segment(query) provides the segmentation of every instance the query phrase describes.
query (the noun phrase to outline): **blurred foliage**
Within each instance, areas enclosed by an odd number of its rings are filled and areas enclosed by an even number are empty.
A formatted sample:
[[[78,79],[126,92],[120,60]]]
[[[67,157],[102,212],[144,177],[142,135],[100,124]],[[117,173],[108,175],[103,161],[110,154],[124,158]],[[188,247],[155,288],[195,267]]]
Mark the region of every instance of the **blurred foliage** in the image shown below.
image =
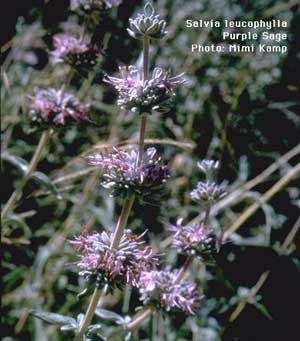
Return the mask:
[[[154,113],[149,120],[147,135],[150,145],[155,145],[170,164],[173,174],[161,202],[135,203],[129,225],[139,233],[147,227],[149,242],[158,249],[168,245],[160,242],[166,237],[165,226],[179,217],[189,220],[201,214],[198,207],[190,201],[189,192],[200,178],[195,164],[199,159],[210,158],[221,161],[220,181],[228,185],[228,193],[238,193],[233,200],[216,211],[211,220],[212,226],[219,231],[230,227],[251,204],[258,203],[260,208],[232,235],[232,239],[221,250],[214,266],[195,263],[191,273],[203,288],[205,296],[200,315],[186,320],[183,315],[154,315],[149,329],[134,333],[131,339],[152,340],[292,340],[297,324],[292,312],[295,307],[294,295],[298,295],[299,281],[295,242],[279,257],[277,251],[299,216],[299,174],[267,202],[262,196],[299,162],[300,119],[299,114],[299,53],[295,35],[300,30],[299,7],[295,1],[257,0],[253,1],[197,0],[185,2],[178,0],[160,0],[155,3],[158,11],[167,20],[169,33],[165,39],[151,47],[151,65],[163,66],[175,73],[186,71],[188,81],[178,92],[172,111],[163,115]],[[96,149],[108,148],[114,144],[127,145],[136,141],[139,122],[135,114],[122,112],[115,105],[116,95],[109,86],[102,83],[102,74],[116,72],[118,64],[141,64],[141,44],[128,36],[126,30],[129,17],[141,6],[141,1],[127,1],[98,19],[91,40],[106,51],[96,68],[85,78],[71,72],[69,66],[49,64],[48,52],[52,47],[51,35],[60,31],[77,32],[82,25],[81,18],[68,11],[68,1],[38,1],[20,14],[15,26],[15,34],[8,36],[2,53],[2,184],[5,189],[2,196],[3,205],[19,183],[43,130],[30,122],[28,112],[28,97],[36,86],[59,87],[70,77],[69,90],[92,105],[91,114],[94,124],[69,126],[52,132],[50,143],[36,173],[27,184],[14,212],[2,222],[3,312],[3,340],[67,340],[58,328],[29,316],[29,309],[50,311],[76,318],[86,305],[86,298],[76,299],[84,286],[72,263],[76,257],[67,240],[81,231],[113,229],[121,204],[100,188],[98,171],[87,166],[84,156]],[[288,55],[264,55],[190,54],[190,45],[195,42],[209,43],[219,41],[215,31],[185,29],[185,18],[200,19],[281,19],[289,21]],[[136,293],[122,295],[118,292],[104,302],[105,307],[124,315],[133,315],[133,308],[139,304]],[[254,188],[247,189],[247,183],[298,144],[298,149],[291,158],[285,158],[268,177],[262,178]],[[249,291],[261,274],[270,269],[272,274],[260,293],[249,299]],[[244,312],[231,324],[228,319],[239,302],[248,302]],[[167,248],[165,252],[169,261],[180,265],[183,260]],[[99,321],[105,325],[104,332],[108,334],[114,324],[100,313]]]

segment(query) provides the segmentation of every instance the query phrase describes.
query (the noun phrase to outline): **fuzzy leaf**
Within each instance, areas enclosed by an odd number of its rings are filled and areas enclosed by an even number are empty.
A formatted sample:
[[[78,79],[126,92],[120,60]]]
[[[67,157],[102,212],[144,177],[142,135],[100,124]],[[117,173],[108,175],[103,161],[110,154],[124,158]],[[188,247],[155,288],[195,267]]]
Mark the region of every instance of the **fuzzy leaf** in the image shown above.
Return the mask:
[[[75,319],[71,317],[63,315],[47,312],[37,311],[35,310],[31,310],[29,314],[40,319],[51,324],[67,325],[72,324],[77,324]]]
[[[68,331],[75,330],[77,329],[77,325],[73,324],[65,324],[67,325],[63,325],[60,329],[62,331]]]
[[[32,179],[36,181],[39,185],[43,186],[49,190],[58,197],[60,197],[56,187],[51,180],[47,175],[41,172],[35,171],[32,175]],[[23,174],[26,174],[29,166],[27,161],[22,158],[21,157],[12,155],[6,152],[2,154],[2,159],[12,164],[22,171]]]
[[[15,166],[25,174],[27,172],[28,166],[28,162],[22,158],[21,157],[12,155],[7,152],[6,152],[2,154],[2,159],[10,163]]]
[[[86,334],[87,339],[93,341],[100,340],[102,341],[107,339],[100,334],[99,333],[102,327],[102,325],[100,324],[92,324],[94,325],[90,325]]]
[[[58,197],[61,197],[57,190],[56,186],[53,183],[49,177],[45,174],[37,171],[38,172],[34,172],[32,176],[33,180],[34,180],[40,185],[45,187]]]
[[[105,309],[97,308],[95,314],[96,312],[96,315],[104,319],[111,320],[112,320],[119,324],[123,324],[125,321],[124,317],[114,312]]]
[[[31,232],[30,228],[22,218],[16,214],[12,214],[14,215],[11,215],[2,221],[3,225],[9,225],[13,226],[13,230],[12,228],[11,231],[15,230],[18,227],[22,229],[25,237],[30,238],[32,233]]]
[[[267,309],[263,304],[259,303],[256,303],[254,304],[257,309],[266,317],[270,320],[272,320],[272,317],[270,313],[269,313]]]

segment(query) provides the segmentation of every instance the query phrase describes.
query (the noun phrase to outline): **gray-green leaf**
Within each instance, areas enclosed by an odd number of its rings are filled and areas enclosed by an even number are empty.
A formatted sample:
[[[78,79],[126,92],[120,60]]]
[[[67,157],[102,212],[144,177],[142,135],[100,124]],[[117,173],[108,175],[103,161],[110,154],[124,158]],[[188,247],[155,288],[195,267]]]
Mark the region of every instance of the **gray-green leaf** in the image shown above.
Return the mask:
[[[67,325],[68,324],[77,324],[75,319],[71,317],[63,315],[48,312],[44,312],[35,310],[31,310],[29,314],[40,319],[51,324]]]
[[[114,312],[104,309],[98,308],[95,313],[97,313],[95,314],[101,318],[109,320],[113,320],[114,321],[118,324],[122,324],[126,321],[123,316],[120,315]]]

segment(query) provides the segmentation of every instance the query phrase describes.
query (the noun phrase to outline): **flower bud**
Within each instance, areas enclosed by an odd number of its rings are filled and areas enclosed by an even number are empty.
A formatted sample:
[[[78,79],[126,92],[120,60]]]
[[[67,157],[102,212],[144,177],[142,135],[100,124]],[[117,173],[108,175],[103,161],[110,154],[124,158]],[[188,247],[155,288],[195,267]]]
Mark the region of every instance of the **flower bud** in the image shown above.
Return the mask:
[[[164,37],[167,33],[166,28],[166,24],[165,20],[161,19],[159,15],[155,14],[155,11],[153,7],[150,3],[147,3],[144,8],[144,13],[138,13],[135,19],[129,18],[129,24],[130,28],[127,29],[129,35],[136,39],[142,39],[146,37],[153,39],[160,39]]]
[[[205,175],[207,180],[209,180],[213,181],[216,175],[216,173],[219,168],[219,161],[209,160],[203,160],[199,162],[198,161],[197,165],[201,172],[202,171]]]

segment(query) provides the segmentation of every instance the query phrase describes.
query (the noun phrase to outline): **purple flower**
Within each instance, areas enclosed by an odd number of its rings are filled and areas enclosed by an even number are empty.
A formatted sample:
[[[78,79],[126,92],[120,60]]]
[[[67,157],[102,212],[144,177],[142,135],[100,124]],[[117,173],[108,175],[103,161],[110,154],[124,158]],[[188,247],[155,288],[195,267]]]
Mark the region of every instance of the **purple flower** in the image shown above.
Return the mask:
[[[123,109],[131,110],[134,112],[141,114],[145,112],[150,114],[152,110],[162,110],[165,103],[174,95],[174,91],[176,87],[184,82],[183,73],[174,77],[170,77],[168,72],[163,71],[163,69],[159,67],[154,68],[151,79],[144,80],[141,72],[134,66],[120,67],[121,78],[113,77],[106,75],[104,81],[114,86],[118,93],[118,97],[117,104]]]
[[[31,101],[30,106],[30,113],[34,120],[37,120],[58,125],[63,125],[70,122],[89,121],[88,116],[89,104],[85,104],[79,101],[73,94],[66,92],[61,89],[57,90],[52,88],[46,89],[42,89],[36,88],[33,96],[29,96]]]
[[[80,275],[89,280],[95,280],[99,285],[110,284],[112,288],[115,285],[119,286],[125,283],[136,284],[142,271],[148,271],[156,264],[157,260],[154,256],[151,248],[145,245],[145,241],[141,240],[144,234],[138,236],[133,234],[130,230],[125,230],[117,250],[111,249],[113,234],[109,232],[95,233],[88,235],[81,235],[69,242],[75,246],[79,254],[79,260],[76,264],[81,270]]]
[[[144,154],[140,166],[137,165],[138,159],[138,151],[134,149],[130,151],[125,151],[114,148],[113,152],[93,155],[89,157],[90,164],[98,166],[103,170],[102,174],[103,178],[102,183],[103,187],[111,189],[114,196],[120,195],[137,194],[140,196],[145,196],[157,191],[160,187],[170,176],[170,172],[168,168],[162,164],[161,159],[156,153],[156,149],[152,147],[153,148],[148,148]]]
[[[95,11],[99,11],[119,6],[122,2],[122,0],[71,0],[71,10],[75,10],[79,9],[86,12]]]
[[[194,315],[199,307],[200,297],[196,284],[191,281],[185,281],[183,280],[178,283],[175,283],[178,271],[171,271],[168,269],[161,271],[143,271],[140,276],[138,284],[140,295],[140,299],[145,304],[154,304],[158,307],[168,311],[174,309],[178,309],[188,314]]]
[[[184,226],[179,223],[168,228],[168,230],[174,233],[172,243],[175,248],[181,253],[189,255],[193,255],[204,256],[208,255],[217,250],[218,246],[218,239],[216,235],[212,229],[205,227],[203,223],[192,225]]]
[[[90,47],[85,44],[82,40],[78,39],[71,35],[62,33],[60,33],[53,36],[53,44],[55,49],[50,53],[53,58],[53,63],[65,62],[69,64],[74,67],[84,68],[88,69],[95,65],[99,56],[99,49],[95,46]]]

